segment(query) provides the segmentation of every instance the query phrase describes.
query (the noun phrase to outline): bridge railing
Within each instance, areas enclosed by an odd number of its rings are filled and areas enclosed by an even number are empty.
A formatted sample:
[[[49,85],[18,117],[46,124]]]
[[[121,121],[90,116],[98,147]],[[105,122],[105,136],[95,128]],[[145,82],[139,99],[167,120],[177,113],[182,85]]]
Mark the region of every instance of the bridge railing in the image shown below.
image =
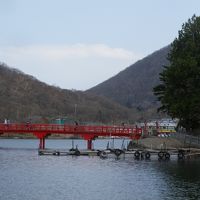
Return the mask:
[[[142,133],[142,129],[141,128],[122,126],[97,126],[69,125],[46,124],[36,124],[22,123],[20,124],[0,124],[0,133],[6,132],[19,133],[26,133],[45,132],[51,134],[93,134],[101,136],[128,136],[136,134],[140,134]]]

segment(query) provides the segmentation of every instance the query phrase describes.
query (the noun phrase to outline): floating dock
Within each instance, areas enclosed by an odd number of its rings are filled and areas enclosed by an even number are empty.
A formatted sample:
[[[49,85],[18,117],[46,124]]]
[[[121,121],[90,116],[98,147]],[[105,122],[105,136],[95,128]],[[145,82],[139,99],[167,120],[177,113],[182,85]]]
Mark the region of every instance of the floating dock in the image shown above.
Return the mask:
[[[177,158],[178,160],[189,159],[193,159],[200,158],[200,149],[182,148],[184,149],[178,149],[162,150],[142,149],[133,149],[129,150],[123,149],[125,150],[119,149],[115,149],[95,150],[87,150],[71,149],[67,150],[55,149],[39,149],[38,152],[39,155],[60,156],[98,156],[101,158],[107,158],[113,156],[117,158],[124,157],[131,157],[137,159],[147,159],[156,158],[160,160],[168,160],[173,157],[173,158]]]

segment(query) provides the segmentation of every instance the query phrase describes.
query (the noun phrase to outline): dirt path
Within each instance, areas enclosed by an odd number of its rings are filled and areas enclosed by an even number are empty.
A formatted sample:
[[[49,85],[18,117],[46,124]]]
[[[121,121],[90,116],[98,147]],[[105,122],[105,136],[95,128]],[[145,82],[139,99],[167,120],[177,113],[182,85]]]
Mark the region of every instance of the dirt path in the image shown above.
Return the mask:
[[[145,148],[156,149],[166,148],[169,149],[180,148],[184,147],[184,146],[183,142],[177,139],[173,138],[163,138],[155,137],[152,137],[148,138],[140,139],[138,142],[138,144],[145,147]]]

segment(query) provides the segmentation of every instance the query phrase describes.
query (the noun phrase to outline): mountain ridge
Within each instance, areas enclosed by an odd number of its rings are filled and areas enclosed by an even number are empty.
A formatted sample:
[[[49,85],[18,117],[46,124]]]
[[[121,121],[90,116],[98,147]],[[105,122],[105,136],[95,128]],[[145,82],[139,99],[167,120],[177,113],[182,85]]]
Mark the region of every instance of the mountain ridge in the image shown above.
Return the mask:
[[[150,108],[158,106],[158,103],[152,91],[153,87],[159,83],[159,74],[162,70],[163,66],[168,64],[167,56],[170,49],[170,45],[158,50],[142,59],[131,65],[124,70],[120,72],[116,75],[105,81],[87,90],[88,92],[104,96],[113,100],[128,108],[132,108],[134,107],[139,109],[146,110]]]

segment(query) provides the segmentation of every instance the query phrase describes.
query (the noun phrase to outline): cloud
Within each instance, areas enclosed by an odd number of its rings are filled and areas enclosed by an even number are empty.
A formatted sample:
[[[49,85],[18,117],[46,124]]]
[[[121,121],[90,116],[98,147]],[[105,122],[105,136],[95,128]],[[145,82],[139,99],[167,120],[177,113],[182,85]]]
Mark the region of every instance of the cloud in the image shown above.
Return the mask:
[[[143,57],[130,51],[122,48],[114,48],[104,44],[75,44],[71,45],[32,45],[24,46],[2,47],[0,49],[0,61],[4,62],[10,66],[18,68],[24,72],[32,75],[44,82],[57,85],[63,88],[70,88],[81,89],[83,90],[91,87],[109,78],[125,68],[139,59],[139,58]]]
[[[15,56],[23,55],[25,56],[29,56],[44,57],[45,60],[47,58],[52,59],[66,59],[78,57],[79,58],[97,57],[102,58],[108,58],[117,59],[128,60],[132,59],[136,56],[133,52],[126,50],[122,48],[113,48],[108,46],[104,44],[75,44],[73,45],[33,45],[29,46],[13,47],[7,47],[1,48],[1,51],[3,51],[10,55]]]

